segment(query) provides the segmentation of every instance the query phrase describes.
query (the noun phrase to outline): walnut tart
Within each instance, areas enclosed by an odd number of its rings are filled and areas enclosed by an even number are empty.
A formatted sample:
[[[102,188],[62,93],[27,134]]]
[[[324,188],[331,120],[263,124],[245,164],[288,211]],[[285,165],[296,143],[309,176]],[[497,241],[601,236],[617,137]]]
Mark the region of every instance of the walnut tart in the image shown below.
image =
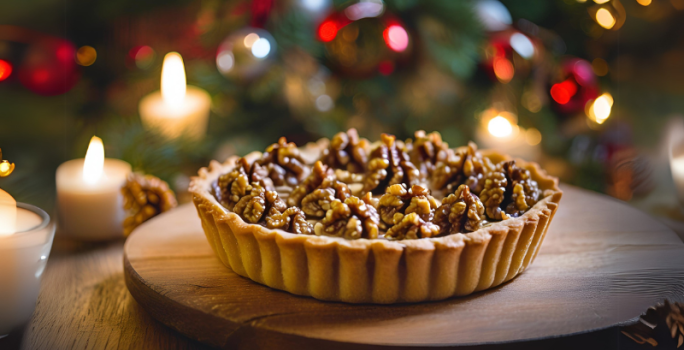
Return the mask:
[[[491,151],[478,149],[473,142],[464,147],[450,148],[437,132],[417,131],[413,139],[402,141],[384,133],[376,143],[360,138],[355,129],[300,147],[282,138],[262,152],[254,152],[242,158],[233,157],[222,163],[214,161],[191,180],[190,190],[208,241],[221,262],[238,274],[269,287],[322,300],[382,304],[417,302],[463,296],[497,286],[516,277],[535,260],[562,195],[557,179],[548,175],[538,165]]]

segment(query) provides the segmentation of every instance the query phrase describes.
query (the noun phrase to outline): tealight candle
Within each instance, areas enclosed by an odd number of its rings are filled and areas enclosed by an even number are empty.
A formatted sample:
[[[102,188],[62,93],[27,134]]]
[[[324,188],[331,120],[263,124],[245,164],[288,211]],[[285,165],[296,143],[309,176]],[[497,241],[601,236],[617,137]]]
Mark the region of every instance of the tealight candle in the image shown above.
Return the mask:
[[[121,160],[105,158],[102,140],[93,136],[84,159],[77,159],[68,161],[59,166],[56,173],[56,180],[60,233],[79,239],[91,241],[106,240],[123,236],[122,225],[125,214],[123,207],[123,197],[121,193],[121,188],[131,170],[131,165]]]
[[[512,156],[534,161],[537,160],[541,153],[539,146],[541,139],[541,133],[536,129],[532,128],[525,130],[517,125],[513,116],[506,112],[496,113],[492,113],[488,110],[483,117],[483,121],[482,125],[476,132],[476,139],[481,149],[493,149]]]
[[[0,189],[0,339],[14,328],[28,321],[34,310],[40,286],[40,280],[51,249],[55,226],[50,224],[49,216],[42,210],[34,206],[17,202],[6,192]]]
[[[149,129],[155,130],[165,137],[172,139],[184,135],[192,139],[200,139],[205,135],[207,126],[211,102],[211,98],[205,90],[192,86],[187,86],[185,72],[182,57],[177,52],[171,52],[166,55],[164,59],[161,78],[161,89],[143,98],[139,106],[139,111],[143,125]]]

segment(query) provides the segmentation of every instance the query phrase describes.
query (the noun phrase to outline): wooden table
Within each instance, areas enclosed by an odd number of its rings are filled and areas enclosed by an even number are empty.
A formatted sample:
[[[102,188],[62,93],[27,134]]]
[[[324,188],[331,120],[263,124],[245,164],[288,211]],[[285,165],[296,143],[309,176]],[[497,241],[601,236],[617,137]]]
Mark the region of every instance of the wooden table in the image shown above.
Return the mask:
[[[43,281],[43,286],[33,318],[25,328],[0,341],[0,349],[205,349],[206,347],[167,328],[153,319],[133,300],[124,283],[122,257],[123,241],[104,244],[86,245],[57,239]],[[618,346],[631,348],[635,345],[619,333],[619,329],[614,328],[596,332],[558,339],[549,339],[539,342],[508,345],[491,345],[483,348],[546,348],[553,347],[572,348],[581,345],[585,348],[614,348]]]

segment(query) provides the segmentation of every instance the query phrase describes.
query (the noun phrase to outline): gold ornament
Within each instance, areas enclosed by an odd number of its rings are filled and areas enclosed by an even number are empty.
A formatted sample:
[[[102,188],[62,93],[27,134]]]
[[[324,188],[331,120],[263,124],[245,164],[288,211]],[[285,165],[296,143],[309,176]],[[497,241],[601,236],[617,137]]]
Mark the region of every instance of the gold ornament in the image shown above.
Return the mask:
[[[129,214],[123,224],[124,236],[128,236],[137,227],[146,221],[159,214],[169,210],[177,206],[177,201],[175,195],[166,182],[154,176],[137,173],[131,173],[121,191],[124,198],[124,208]]]
[[[8,161],[2,159],[2,151],[0,148],[0,177],[6,177],[10,175],[14,170],[15,168],[15,164]]]

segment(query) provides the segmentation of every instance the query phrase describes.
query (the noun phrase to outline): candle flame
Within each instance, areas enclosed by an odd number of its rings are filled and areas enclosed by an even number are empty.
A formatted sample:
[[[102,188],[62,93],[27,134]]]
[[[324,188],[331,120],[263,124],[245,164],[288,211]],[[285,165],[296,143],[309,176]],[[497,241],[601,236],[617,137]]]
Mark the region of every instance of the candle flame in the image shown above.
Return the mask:
[[[103,174],[104,162],[105,156],[103,142],[99,137],[93,136],[90,142],[85,158],[83,169],[83,178],[86,183],[91,184],[97,183]]]
[[[488,129],[489,133],[498,138],[501,138],[509,136],[513,133],[513,127],[510,121],[504,117],[498,115],[491,119],[488,124]]]
[[[176,52],[171,52],[165,55],[162,68],[161,83],[161,92],[163,100],[167,104],[178,108],[184,101],[186,93],[186,78],[184,66],[182,58],[180,54]]]
[[[16,230],[16,200],[10,195],[6,192],[0,189],[0,236],[7,236],[13,234]]]

